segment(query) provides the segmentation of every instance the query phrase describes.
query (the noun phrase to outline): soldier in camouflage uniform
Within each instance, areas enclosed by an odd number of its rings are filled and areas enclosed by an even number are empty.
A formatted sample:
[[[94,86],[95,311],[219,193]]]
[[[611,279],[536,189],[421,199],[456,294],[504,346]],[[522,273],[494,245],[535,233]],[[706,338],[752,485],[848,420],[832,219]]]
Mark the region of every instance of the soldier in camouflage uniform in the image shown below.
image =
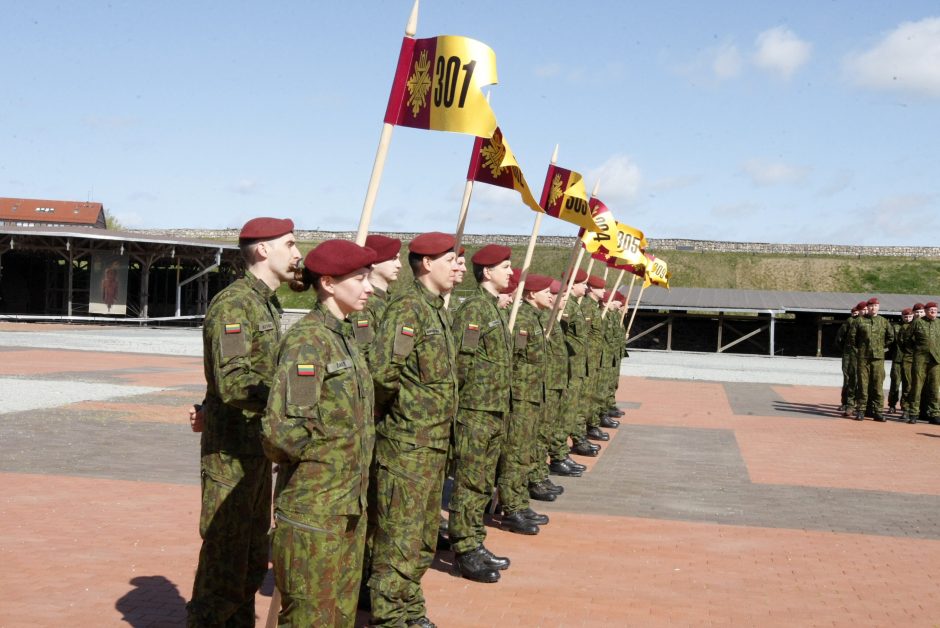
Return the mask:
[[[448,444],[457,406],[457,387],[454,340],[443,296],[453,288],[457,268],[453,235],[428,233],[417,236],[409,245],[409,262],[416,279],[412,286],[396,294],[390,302],[377,335],[372,366],[377,413],[385,417],[377,427],[376,456],[377,464],[376,483],[378,527],[374,543],[372,573],[369,580],[374,621],[381,626],[430,626],[420,580],[434,559]]]
[[[609,358],[609,352],[606,347],[603,330],[604,324],[601,314],[601,303],[605,290],[605,279],[595,275],[589,275],[586,295],[581,302],[581,307],[588,330],[587,350],[586,355],[588,366],[587,384],[584,395],[583,412],[586,418],[586,434],[589,439],[599,441],[609,441],[609,434],[600,429],[601,416],[606,408],[603,407],[605,400],[603,381],[606,374],[605,367]]]
[[[912,406],[913,394],[914,365],[916,349],[913,337],[914,324],[920,319],[925,318],[925,307],[923,303],[915,303],[912,307],[912,318],[911,325],[908,330],[908,353],[906,357],[910,366],[908,371],[910,384],[905,395],[904,402],[904,407],[908,409]],[[910,423],[915,423],[921,418],[925,418],[923,410],[926,408],[924,397],[926,390],[923,386],[921,392],[921,397],[918,407],[921,416],[915,415],[911,416],[909,412],[902,414],[902,419],[906,419]]]
[[[856,398],[856,420],[862,420],[869,408],[875,421],[885,422],[883,411],[884,407],[884,364],[885,348],[890,346],[894,341],[893,329],[887,320],[879,315],[879,303],[877,298],[868,299],[865,316],[860,317],[855,329],[855,344],[858,354],[858,384]]]
[[[389,298],[388,292],[390,285],[398,279],[401,268],[400,252],[401,240],[377,234],[371,234],[366,238],[365,247],[376,252],[376,260],[369,275],[369,279],[373,292],[363,310],[354,312],[349,315],[355,337],[360,346],[367,361],[370,360],[375,331],[381,323]]]
[[[569,420],[568,433],[572,441],[571,454],[590,456],[598,456],[599,446],[591,444],[587,439],[587,428],[583,400],[587,387],[588,324],[584,318],[582,310],[576,299],[584,296],[587,289],[587,274],[584,270],[578,269],[570,293],[571,298],[566,302],[560,323],[568,344],[569,356],[569,385],[563,396],[562,405],[563,411]]]
[[[899,401],[903,415],[905,399],[910,384],[909,371],[905,374],[904,367],[904,358],[910,351],[909,343],[910,327],[913,317],[912,311],[909,307],[902,310],[900,323],[893,323],[895,340],[892,346],[890,378],[888,404],[891,412],[896,412]]]
[[[280,466],[275,494],[275,529],[273,541],[274,580],[281,597],[278,626],[327,626],[354,627],[366,529],[366,495],[375,436],[373,417],[373,389],[370,371],[346,317],[353,311],[362,311],[372,291],[367,275],[376,253],[345,240],[326,240],[304,258],[303,286],[315,286],[318,304],[287,333],[281,345],[273,383],[262,425],[264,452]]]
[[[509,568],[509,559],[494,556],[484,545],[486,534],[483,518],[486,505],[492,496],[501,443],[510,406],[510,350],[507,323],[497,305],[498,293],[509,286],[512,273],[510,247],[487,244],[472,256],[473,273],[478,284],[477,292],[461,303],[454,313],[454,330],[458,338],[457,371],[459,387],[459,398],[452,451],[454,464],[454,486],[449,505],[449,535],[458,569],[463,577],[480,582],[495,582],[499,580],[499,570]]]
[[[546,368],[546,400],[543,421],[549,431],[548,436],[549,473],[569,477],[580,477],[587,467],[576,462],[569,457],[568,435],[570,422],[564,411],[563,400],[569,385],[569,363],[568,344],[561,326],[556,324],[547,339],[549,356]],[[549,307],[554,309],[554,300],[564,299],[557,310],[564,311],[567,301],[560,281],[553,280],[549,289],[553,299]],[[552,309],[540,312],[543,328],[547,329]]]
[[[842,352],[842,364],[843,382],[841,392],[841,404],[839,409],[847,417],[853,413],[855,404],[855,395],[857,387],[857,355],[854,342],[855,338],[854,333],[858,318],[867,307],[867,302],[861,302],[852,308],[849,318],[844,321],[837,332],[835,340],[835,347]]]
[[[911,341],[913,349],[912,390],[908,421],[914,423],[922,413],[933,424],[940,424],[940,351],[940,323],[937,319],[938,309],[936,302],[925,303],[925,316],[912,322]]]
[[[202,542],[191,601],[187,605],[187,626],[255,626],[254,597],[268,568],[271,491],[271,464],[264,455],[260,438],[261,422],[273,376],[280,333],[281,308],[274,293],[281,283],[293,279],[293,270],[301,257],[294,240],[292,221],[258,217],[247,222],[241,231],[239,242],[248,267],[245,276],[220,291],[209,305],[203,327],[204,367],[207,388],[202,407],[204,427],[201,438],[201,473],[202,505],[200,523]]]
[[[604,303],[610,302],[606,308],[606,314],[602,311],[604,326],[603,330],[605,346],[607,350],[607,364],[605,369],[607,374],[606,391],[603,397],[601,420],[601,427],[612,428],[617,428],[621,423],[613,417],[623,414],[616,408],[616,392],[619,386],[620,366],[623,357],[625,344],[624,339],[625,331],[620,322],[620,312],[624,297],[622,293],[616,292],[611,299],[609,292],[605,296]]]

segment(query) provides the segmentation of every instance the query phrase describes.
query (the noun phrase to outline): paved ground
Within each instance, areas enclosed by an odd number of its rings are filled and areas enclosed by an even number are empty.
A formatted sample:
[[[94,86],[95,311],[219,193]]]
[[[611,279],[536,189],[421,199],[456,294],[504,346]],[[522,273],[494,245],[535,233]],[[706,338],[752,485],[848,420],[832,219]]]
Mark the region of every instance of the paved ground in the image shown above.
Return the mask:
[[[624,366],[618,398],[627,416],[583,478],[560,481],[568,490],[556,503],[535,505],[553,519],[537,537],[522,537],[490,528],[488,546],[514,560],[498,585],[475,584],[454,576],[451,553],[442,552],[424,582],[432,618],[442,626],[664,626],[683,625],[826,626],[940,626],[940,427],[851,421],[838,417],[838,363],[824,360],[634,352]],[[185,407],[200,397],[203,385],[198,334],[191,330],[97,329],[3,324],[0,330],[0,592],[0,626],[181,626],[198,550],[198,440],[185,423]],[[259,614],[265,614],[271,595],[270,580],[257,597]]]

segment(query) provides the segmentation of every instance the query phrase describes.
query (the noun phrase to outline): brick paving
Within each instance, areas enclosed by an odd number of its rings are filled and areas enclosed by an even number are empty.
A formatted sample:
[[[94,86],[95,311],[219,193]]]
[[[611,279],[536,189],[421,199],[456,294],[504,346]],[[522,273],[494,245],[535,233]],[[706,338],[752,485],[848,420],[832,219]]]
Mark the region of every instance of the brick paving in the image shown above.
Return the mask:
[[[940,626],[940,476],[937,472],[940,426],[846,421],[835,412],[839,391],[831,387],[686,381],[624,377],[618,394],[627,415],[582,479],[558,479],[567,491],[556,503],[532,503],[553,519],[537,537],[525,537],[490,528],[487,546],[514,561],[497,585],[476,584],[455,576],[450,552],[442,552],[423,582],[432,618],[441,626],[519,625],[524,626]],[[0,626],[181,626],[198,552],[198,440],[184,420],[187,405],[202,395],[201,363],[190,357],[23,348],[2,350],[0,397],[38,393],[61,384],[112,385],[114,395],[50,401],[41,409],[0,414]],[[259,615],[266,614],[272,586],[269,580],[257,597]]]

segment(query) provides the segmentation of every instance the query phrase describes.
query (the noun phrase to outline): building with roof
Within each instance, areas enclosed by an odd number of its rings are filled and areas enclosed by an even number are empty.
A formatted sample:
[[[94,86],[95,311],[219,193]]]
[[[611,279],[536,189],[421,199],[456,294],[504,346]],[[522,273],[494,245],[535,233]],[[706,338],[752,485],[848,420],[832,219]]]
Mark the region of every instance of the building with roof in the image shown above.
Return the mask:
[[[0,197],[0,226],[37,227],[49,227],[82,226],[100,229],[106,229],[106,216],[102,203],[86,201],[65,201]]]

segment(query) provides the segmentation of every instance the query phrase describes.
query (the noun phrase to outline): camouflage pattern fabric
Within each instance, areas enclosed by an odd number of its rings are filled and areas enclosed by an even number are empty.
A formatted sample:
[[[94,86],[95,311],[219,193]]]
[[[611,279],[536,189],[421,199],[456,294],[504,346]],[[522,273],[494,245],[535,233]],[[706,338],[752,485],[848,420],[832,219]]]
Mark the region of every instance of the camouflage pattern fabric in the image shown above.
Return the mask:
[[[891,352],[891,363],[888,405],[894,407],[900,402],[903,408],[909,386],[909,379],[905,378],[903,363],[905,354],[908,350],[907,345],[911,323],[902,322],[893,324],[894,336],[894,341]]]
[[[497,297],[479,287],[475,294],[460,304],[453,316],[453,327],[459,351],[456,358],[459,389],[458,407],[504,413],[509,411],[510,399],[510,371],[511,359],[508,329],[497,306]]]
[[[940,386],[940,321],[921,318],[912,322],[911,340],[913,351],[911,402],[909,408],[911,416],[916,417],[921,415],[925,418],[931,419],[940,417],[940,399],[938,399],[938,386]]]
[[[861,317],[855,328],[855,344],[858,354],[858,385],[856,391],[856,410],[865,413],[869,407],[875,415],[880,415],[884,408],[884,362],[885,348],[890,346],[894,340],[893,329],[885,318],[877,315],[872,317]]]
[[[549,432],[548,441],[548,454],[553,459],[564,459],[568,453],[568,420],[563,410],[562,395],[569,385],[568,372],[569,363],[568,348],[563,331],[559,326],[555,326],[547,339],[547,362],[545,370],[546,401],[544,405],[543,420]],[[547,327],[550,311],[541,311],[540,316],[543,329]]]
[[[377,329],[381,324],[389,299],[388,292],[373,286],[373,292],[362,311],[349,313],[348,319],[351,323],[354,335],[367,362],[371,364],[372,358],[371,356]]]
[[[189,626],[254,626],[254,597],[268,568],[271,489],[271,465],[263,454],[260,438],[261,417],[266,404],[280,337],[281,309],[273,290],[249,272],[218,293],[209,305],[203,327],[204,367],[207,388],[203,408],[206,424],[201,436],[201,474],[202,498],[200,533],[203,541],[193,587],[192,599],[187,606]]]
[[[562,399],[562,411],[567,422],[567,430],[569,435],[579,440],[584,438],[586,431],[586,419],[583,412],[582,396],[584,385],[584,380],[587,374],[586,346],[588,330],[587,324],[580,307],[573,298],[566,305],[560,322],[568,348],[569,360],[569,382]]]
[[[585,355],[587,366],[587,378],[590,383],[585,387],[582,399],[582,410],[586,423],[585,428],[598,427],[600,422],[599,414],[602,401],[600,372],[604,359],[604,346],[602,330],[603,322],[600,316],[600,310],[597,302],[587,293],[580,304],[587,329],[587,339],[585,345]]]
[[[542,412],[541,403],[513,399],[513,409],[510,414],[501,448],[497,477],[500,501],[505,513],[513,513],[529,508],[528,477],[532,461],[533,446]]]
[[[842,354],[842,365],[843,381],[841,395],[841,403],[848,408],[854,408],[857,385],[857,352],[855,346],[855,330],[859,317],[849,317],[840,327],[836,335],[835,344]]]

